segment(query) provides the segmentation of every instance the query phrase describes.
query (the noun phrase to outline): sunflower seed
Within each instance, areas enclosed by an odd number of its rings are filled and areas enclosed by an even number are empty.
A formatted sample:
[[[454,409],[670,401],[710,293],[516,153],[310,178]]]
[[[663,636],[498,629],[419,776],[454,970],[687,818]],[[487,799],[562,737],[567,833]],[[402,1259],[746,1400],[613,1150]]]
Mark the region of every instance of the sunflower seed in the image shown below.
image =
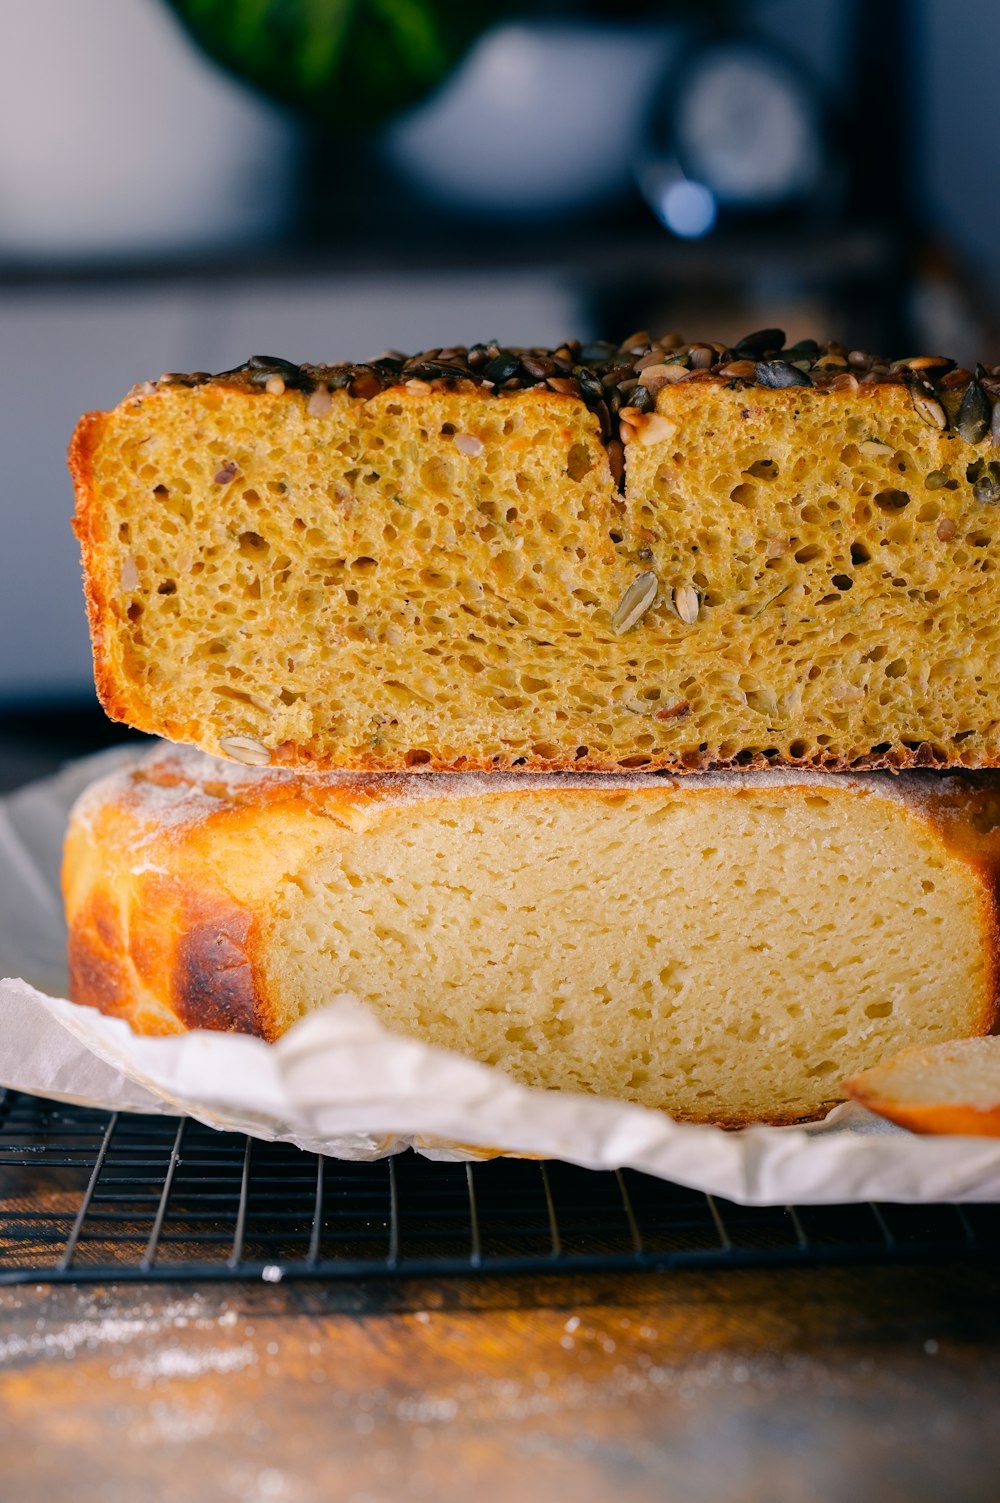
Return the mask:
[[[127,554],[122,562],[120,570],[120,587],[123,592],[130,593],[138,587],[139,577],[135,560],[131,554]]]
[[[642,372],[639,378],[641,386],[654,394],[664,386],[675,383],[686,378],[690,374],[685,366],[679,363],[661,363],[647,366]]]
[[[692,585],[683,585],[675,588],[674,593],[674,606],[677,614],[685,624],[692,625],[697,621],[700,611],[701,601],[697,590]]]
[[[910,358],[900,362],[899,365],[912,371],[923,372],[933,371],[937,373],[943,373],[954,368],[955,362],[948,357],[940,356],[921,356]]]
[[[332,397],[328,388],[320,385],[310,394],[306,405],[308,414],[314,417],[323,416],[330,410],[332,403]]]
[[[921,391],[915,389],[910,392],[914,409],[924,422],[942,432],[947,426],[947,419],[945,411],[940,402]]]
[[[718,374],[727,379],[741,379],[751,381],[755,378],[755,363],[747,359],[739,359],[727,363],[719,369]]]
[[[221,738],[219,744],[220,750],[223,754],[240,763],[252,766],[266,766],[270,764],[271,758],[270,752],[258,741],[248,736],[234,735]]]
[[[524,355],[521,359],[521,365],[531,375],[539,379],[544,379],[549,376],[557,374],[557,368],[554,361],[545,357]]]
[[[627,588],[611,618],[611,625],[616,632],[621,635],[633,628],[642,618],[654,602],[659,586],[657,575],[650,570],[638,575],[631,585]]]
[[[560,394],[579,398],[581,394],[581,387],[579,381],[573,377],[561,376],[549,377],[546,384],[552,390]]]
[[[484,442],[474,435],[467,433],[456,433],[453,440],[456,448],[464,455],[471,457],[478,457],[484,453],[485,447]]]
[[[894,452],[892,447],[878,440],[870,439],[862,442],[859,447],[861,453],[869,457],[882,457],[891,456]]]
[[[283,377],[279,375],[273,375],[268,377],[264,387],[267,393],[274,396],[280,396],[284,394],[286,387]]]
[[[967,387],[959,408],[956,424],[957,433],[969,444],[978,444],[990,430],[992,415],[992,405],[984,390],[977,380],[971,380]]]

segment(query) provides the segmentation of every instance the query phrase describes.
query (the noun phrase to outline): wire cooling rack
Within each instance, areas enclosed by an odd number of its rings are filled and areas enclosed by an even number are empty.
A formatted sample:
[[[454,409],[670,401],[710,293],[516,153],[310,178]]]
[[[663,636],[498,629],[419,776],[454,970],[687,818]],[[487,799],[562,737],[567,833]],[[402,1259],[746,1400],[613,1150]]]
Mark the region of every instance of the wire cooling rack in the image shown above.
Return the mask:
[[[458,1165],[430,1162],[412,1153],[372,1163],[344,1162],[209,1129],[191,1120],[103,1112],[66,1106],[14,1093],[0,1095],[0,1282],[242,1278],[414,1276],[519,1272],[571,1272],[959,1258],[1000,1254],[1000,1206],[854,1206],[747,1209],[630,1171],[591,1172],[560,1163],[513,1160]]]

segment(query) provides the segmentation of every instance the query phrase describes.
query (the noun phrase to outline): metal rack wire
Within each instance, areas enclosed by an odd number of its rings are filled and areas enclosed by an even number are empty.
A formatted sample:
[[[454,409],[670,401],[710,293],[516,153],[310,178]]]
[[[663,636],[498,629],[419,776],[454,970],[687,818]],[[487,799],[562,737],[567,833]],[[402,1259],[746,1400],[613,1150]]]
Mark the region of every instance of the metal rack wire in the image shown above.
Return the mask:
[[[868,1205],[747,1209],[630,1171],[598,1174],[564,1164],[501,1159],[472,1165],[429,1162],[412,1153],[372,1163],[342,1162],[209,1129],[190,1120],[110,1114],[7,1093],[0,1102],[0,1282],[77,1281],[315,1277],[340,1278],[626,1270],[985,1257],[1000,1253],[1000,1206],[923,1206]]]

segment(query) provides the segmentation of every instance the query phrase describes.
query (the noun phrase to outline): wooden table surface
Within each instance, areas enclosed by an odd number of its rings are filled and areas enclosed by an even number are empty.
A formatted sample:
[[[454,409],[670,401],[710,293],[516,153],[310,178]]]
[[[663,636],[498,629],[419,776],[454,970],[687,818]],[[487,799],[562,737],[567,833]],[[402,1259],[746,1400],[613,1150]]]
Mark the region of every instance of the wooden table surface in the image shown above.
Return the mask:
[[[716,1503],[991,1502],[1000,1496],[1000,1430],[993,1413],[1000,1375],[1000,1277],[992,1267],[963,1265],[634,1275],[584,1282],[563,1279],[469,1280],[418,1287],[378,1281],[367,1284],[32,1286],[0,1292],[0,1496],[22,1503],[133,1503],[342,1503],[571,1500],[575,1503]]]

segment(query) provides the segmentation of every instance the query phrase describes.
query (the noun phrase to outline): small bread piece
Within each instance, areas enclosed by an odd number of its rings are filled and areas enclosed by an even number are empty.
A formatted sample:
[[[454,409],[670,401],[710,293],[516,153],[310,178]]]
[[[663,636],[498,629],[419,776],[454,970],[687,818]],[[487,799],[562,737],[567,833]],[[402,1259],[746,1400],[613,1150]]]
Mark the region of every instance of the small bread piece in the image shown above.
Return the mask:
[[[452,350],[349,367],[302,366],[261,358],[223,376],[172,376],[138,387],[113,411],[83,418],[70,449],[98,689],[108,714],[145,730],[249,763],[377,770],[507,768],[609,771],[793,765],[825,767],[1000,766],[1000,463],[990,435],[997,372],[974,378],[942,358],[889,364],[833,346],[780,351],[781,331],[767,331],[732,350],[638,336],[624,348],[567,346],[559,351]]]
[[[204,1027],[279,1037],[302,1015],[345,991],[365,1002],[388,1027],[494,1064],[528,1084],[624,1097],[695,1121],[782,1122],[819,1115],[839,1096],[839,1081],[908,1045],[988,1032],[996,1020],[1000,779],[997,775],[764,773],[690,776],[311,774],[249,769],[189,751],[157,749],[136,767],[95,784],[73,811],[64,865],[72,996],[154,1034]]]
[[[958,1039],[928,1047],[912,1047],[843,1083],[846,1094],[874,1112],[916,1133],[1000,1137],[1000,1037]]]

